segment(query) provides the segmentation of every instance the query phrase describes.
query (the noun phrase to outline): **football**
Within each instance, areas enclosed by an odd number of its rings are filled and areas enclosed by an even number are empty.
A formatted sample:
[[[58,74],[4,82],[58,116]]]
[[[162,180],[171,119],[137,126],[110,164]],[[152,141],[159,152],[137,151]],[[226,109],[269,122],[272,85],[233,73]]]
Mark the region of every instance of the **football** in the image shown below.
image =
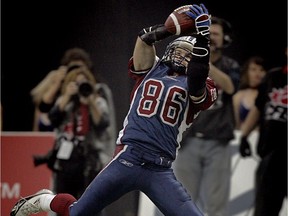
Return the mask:
[[[196,28],[195,29],[195,24],[194,20],[189,17],[186,13],[191,5],[185,5],[175,9],[168,17],[165,22],[165,24],[164,24],[167,30],[173,34],[177,35],[190,34],[194,32],[195,32]]]

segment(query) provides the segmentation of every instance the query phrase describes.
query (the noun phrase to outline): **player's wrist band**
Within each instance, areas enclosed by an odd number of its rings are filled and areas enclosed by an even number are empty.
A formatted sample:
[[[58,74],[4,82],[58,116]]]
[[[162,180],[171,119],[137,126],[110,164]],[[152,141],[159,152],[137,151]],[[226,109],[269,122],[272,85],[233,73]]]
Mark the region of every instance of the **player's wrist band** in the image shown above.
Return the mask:
[[[138,35],[141,39],[143,41],[148,45],[152,46],[155,42],[159,41],[168,37],[172,35],[174,35],[173,34],[167,31],[166,27],[162,24],[157,24],[159,25],[150,26],[152,27],[145,28],[140,31]]]

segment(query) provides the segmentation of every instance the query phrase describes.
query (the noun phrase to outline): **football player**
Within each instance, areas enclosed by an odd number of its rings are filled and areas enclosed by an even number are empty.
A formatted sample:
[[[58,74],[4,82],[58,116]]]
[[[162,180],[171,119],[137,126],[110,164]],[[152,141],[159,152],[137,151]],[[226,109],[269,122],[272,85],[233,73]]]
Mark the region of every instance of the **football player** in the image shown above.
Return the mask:
[[[174,40],[168,45],[164,55],[161,59],[156,56],[154,44],[174,34],[168,32],[164,25],[158,25],[144,29],[140,32],[135,45],[133,56],[129,62],[129,75],[136,81],[131,96],[130,108],[124,121],[123,128],[119,133],[116,143],[115,155],[111,161],[93,180],[79,200],[68,194],[54,194],[50,191],[45,189],[27,197],[20,199],[15,205],[11,212],[11,216],[22,216],[43,211],[52,211],[65,216],[83,215],[87,216],[94,215],[125,194],[134,190],[139,190],[146,194],[165,215],[182,216],[198,216],[203,215],[186,191],[180,182],[176,179],[171,166],[176,157],[182,137],[182,133],[190,126],[201,110],[205,110],[213,104],[217,97],[217,90],[213,81],[208,77],[209,67],[209,31],[211,20],[208,11],[204,5],[191,5],[190,10],[186,12],[189,17],[194,20],[197,31],[194,36],[182,36]]]

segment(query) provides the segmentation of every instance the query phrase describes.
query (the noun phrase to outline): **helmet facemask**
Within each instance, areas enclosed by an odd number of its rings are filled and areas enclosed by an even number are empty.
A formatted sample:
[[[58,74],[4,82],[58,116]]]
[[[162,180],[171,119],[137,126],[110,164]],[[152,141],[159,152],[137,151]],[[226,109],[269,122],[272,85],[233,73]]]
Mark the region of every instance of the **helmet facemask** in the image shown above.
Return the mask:
[[[173,41],[168,45],[166,50],[162,59],[162,61],[171,67],[173,71],[174,71],[180,74],[186,74],[187,66],[189,61],[191,60],[192,56],[193,47],[196,40],[194,37],[188,36],[184,36],[186,37],[180,37]]]

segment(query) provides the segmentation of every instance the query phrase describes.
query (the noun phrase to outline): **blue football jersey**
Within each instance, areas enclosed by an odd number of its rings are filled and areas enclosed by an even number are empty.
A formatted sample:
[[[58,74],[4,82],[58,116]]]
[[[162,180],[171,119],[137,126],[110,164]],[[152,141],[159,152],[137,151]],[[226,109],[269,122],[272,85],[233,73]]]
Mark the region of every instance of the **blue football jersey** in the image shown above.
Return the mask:
[[[202,106],[196,105],[193,110],[194,105],[189,97],[188,90],[187,77],[186,75],[174,76],[169,75],[169,70],[171,70],[167,65],[160,61],[148,72],[133,72],[136,74],[138,73],[140,81],[136,82],[136,85],[133,90],[131,97],[131,102],[129,111],[123,123],[123,128],[119,133],[117,144],[121,144],[132,145],[144,151],[152,152],[174,160],[181,142],[183,132],[191,125],[193,120],[198,114]],[[203,103],[209,103],[207,99]]]

